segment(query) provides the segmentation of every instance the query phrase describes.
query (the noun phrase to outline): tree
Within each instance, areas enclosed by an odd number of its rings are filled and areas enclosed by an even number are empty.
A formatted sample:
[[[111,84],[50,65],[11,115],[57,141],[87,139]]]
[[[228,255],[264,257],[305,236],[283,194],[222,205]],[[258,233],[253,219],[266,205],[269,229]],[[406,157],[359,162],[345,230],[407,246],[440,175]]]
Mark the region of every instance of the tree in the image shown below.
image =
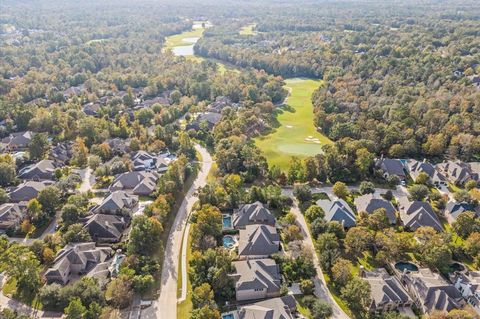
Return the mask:
[[[342,199],[346,199],[349,194],[349,191],[345,183],[341,182],[336,182],[333,187],[333,191],[332,189],[334,195]]]
[[[471,234],[475,232],[480,232],[480,221],[476,218],[476,214],[470,211],[466,211],[459,214],[456,219],[452,224],[452,229],[463,239],[467,238]]]
[[[424,172],[420,172],[415,181],[416,184],[426,185],[426,186],[430,183],[430,179],[429,175]]]
[[[351,262],[347,260],[342,258],[338,258],[334,264],[331,271],[332,275],[333,282],[334,282],[336,287],[341,288],[345,286],[353,277],[351,270],[353,266]]]
[[[145,126],[149,126],[149,125],[154,117],[154,114],[152,110],[148,108],[142,108],[144,109],[140,109],[136,114],[136,118],[140,123],[141,125]]]
[[[383,229],[388,228],[390,223],[385,209],[384,208],[380,208],[374,211],[373,212],[373,213],[368,216],[368,228],[374,231],[378,231]]]
[[[322,208],[316,205],[312,205],[305,211],[304,215],[308,222],[311,223],[315,220],[321,218],[323,219],[324,217],[324,213]]]
[[[191,319],[220,319],[221,315],[219,311],[211,306],[207,305],[201,308],[195,309],[194,309],[191,314]]]
[[[464,186],[467,191],[471,191],[472,189],[476,188],[477,184],[478,183],[474,180],[468,180],[464,185]]]
[[[474,232],[469,235],[464,244],[465,250],[470,256],[474,257],[479,255],[480,253],[480,232]]]
[[[429,190],[427,186],[423,185],[415,184],[408,189],[410,197],[411,200],[416,201],[422,201],[428,196],[429,192]]]
[[[360,256],[363,252],[369,248],[373,240],[371,232],[367,228],[363,227],[353,227],[348,230],[344,243],[346,252],[350,254],[354,257]]]
[[[293,192],[294,196],[298,199],[299,202],[303,203],[311,200],[312,198],[312,194],[309,186],[307,185],[295,185],[294,188]]]
[[[97,155],[90,155],[88,158],[88,167],[93,170],[96,170],[102,163],[102,159]]]
[[[315,287],[314,282],[310,279],[304,279],[300,281],[300,289],[303,295],[312,295],[314,291]]]
[[[289,225],[282,230],[282,235],[284,242],[289,243],[289,242],[302,239],[302,236],[300,228],[296,225]]]
[[[66,203],[62,208],[61,213],[61,217],[63,222],[63,226],[66,228],[73,224],[77,223],[79,220],[80,214],[79,209],[74,205]]]
[[[157,250],[160,245],[161,241],[160,236],[163,232],[163,228],[160,222],[154,217],[149,218],[145,216],[141,215],[133,218],[132,226],[130,234],[130,239],[127,248],[128,254],[150,255]]]
[[[68,306],[64,309],[64,313],[65,313],[67,319],[82,319],[83,315],[86,311],[86,309],[79,298],[75,298],[70,301],[70,302]]]
[[[52,217],[55,216],[56,211],[61,201],[61,196],[60,191],[56,186],[50,185],[52,186],[47,186],[47,187],[40,191],[37,198],[43,209],[43,211]]]
[[[115,307],[122,309],[127,307],[130,305],[133,294],[131,283],[130,279],[125,275],[121,275],[110,282],[107,286],[105,294],[105,297],[108,302]]]
[[[72,149],[73,155],[72,153],[72,158],[71,160],[72,164],[80,167],[84,167],[87,165],[88,161],[88,149],[85,143],[85,140],[79,137],[77,137]]]
[[[349,308],[356,312],[360,313],[364,313],[369,305],[371,301],[370,296],[370,286],[368,282],[357,277],[355,277],[347,283],[344,288],[341,289],[341,295],[347,304]]]
[[[196,211],[193,216],[192,221],[193,225],[192,234],[192,244],[195,249],[198,249],[203,251],[209,248],[213,248],[217,245],[212,246],[204,239],[213,238],[213,243],[221,237],[222,231],[222,215],[219,209],[213,206],[209,205],[203,205],[200,210]]]
[[[26,219],[22,221],[21,226],[22,233],[27,234],[25,235],[30,235],[35,231],[36,227],[27,219]]]
[[[361,176],[364,177],[368,174],[369,170],[373,165],[373,163],[375,156],[373,153],[369,152],[367,148],[361,148],[356,151],[356,157],[355,164],[357,167],[359,171]]]
[[[8,276],[15,279],[17,283],[17,292],[22,296],[32,296],[36,294],[41,286],[40,269],[40,263],[34,254],[26,247],[15,244],[13,244],[5,251],[4,256],[6,263],[5,271]]]
[[[313,319],[326,319],[331,317],[333,313],[331,306],[326,301],[322,300],[315,300],[315,301],[311,307],[310,306],[310,311],[312,315]]]
[[[333,265],[340,255],[339,242],[337,238],[334,234],[330,233],[324,233],[319,236],[316,243],[316,248],[318,252],[319,256],[319,260],[322,267],[328,272],[330,272]]]
[[[371,182],[365,181],[363,181],[360,183],[359,190],[362,195],[369,194],[373,194],[375,191],[375,187],[373,183]]]
[[[48,151],[50,147],[50,142],[49,142],[47,134],[43,133],[36,133],[32,138],[30,143],[28,144],[29,154],[30,159],[35,161],[43,159]]]
[[[15,181],[16,177],[15,165],[10,163],[4,162],[0,162],[0,186],[1,186],[5,187],[10,185]]]
[[[71,243],[75,243],[82,242],[91,241],[91,239],[90,234],[89,234],[87,229],[85,229],[81,223],[77,223],[69,226],[63,234],[62,239],[66,244]]]
[[[95,319],[100,318],[100,317],[102,313],[102,307],[96,302],[92,302],[89,306],[87,311],[86,311],[84,315],[84,319]]]
[[[208,283],[204,283],[199,286],[195,287],[192,294],[192,301],[193,307],[194,309],[201,308],[205,306],[211,306],[215,304],[214,299],[214,295],[213,291]]]
[[[8,202],[9,201],[9,197],[6,191],[4,190],[6,189],[0,188],[0,205],[1,205]]]

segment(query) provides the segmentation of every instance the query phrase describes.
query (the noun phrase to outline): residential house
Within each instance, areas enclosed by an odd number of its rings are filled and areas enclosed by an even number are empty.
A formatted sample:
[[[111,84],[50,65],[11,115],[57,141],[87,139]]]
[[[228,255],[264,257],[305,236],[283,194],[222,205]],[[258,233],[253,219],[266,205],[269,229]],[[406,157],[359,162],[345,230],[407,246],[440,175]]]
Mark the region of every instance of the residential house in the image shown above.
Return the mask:
[[[216,98],[215,102],[212,103],[207,106],[207,110],[210,112],[221,113],[224,108],[231,105],[233,103],[232,102],[228,97],[222,96],[220,96]]]
[[[467,272],[456,272],[453,278],[454,286],[459,290],[463,297],[469,305],[473,307],[478,314],[480,314],[480,271],[469,271]]]
[[[391,176],[397,176],[401,181],[405,181],[406,179],[405,167],[402,161],[398,159],[393,159],[385,158],[381,157],[383,158],[378,159],[375,164],[377,168],[378,168],[383,171],[383,177],[386,179]]]
[[[163,96],[159,96],[151,99],[148,99],[137,105],[137,108],[151,107],[152,106],[155,104],[158,104],[167,106],[171,104],[171,102],[169,98]]]
[[[12,229],[20,225],[26,215],[25,211],[27,206],[16,203],[5,203],[0,206],[0,231],[5,231],[9,229]]]
[[[134,166],[134,171],[152,170],[161,173],[167,170],[169,165],[172,160],[171,154],[157,155],[141,150],[133,154],[131,158]]]
[[[84,226],[85,229],[87,229],[92,239],[97,242],[106,243],[106,242],[111,243],[118,242],[121,240],[123,233],[127,226],[127,221],[126,217],[122,216],[107,214],[94,214],[89,217]]]
[[[424,313],[430,313],[434,311],[444,311],[448,312],[454,309],[461,308],[464,304],[460,291],[453,285],[449,283],[438,274],[433,272],[427,268],[423,268],[416,272],[409,272],[405,271],[401,276],[401,281],[402,283],[410,294],[417,308],[421,310]]]
[[[81,275],[90,273],[91,272],[95,273],[99,270],[98,267],[102,269],[105,268],[103,264],[111,257],[113,252],[111,248],[107,247],[96,247],[94,242],[68,244],[57,253],[53,266],[46,271],[45,276],[47,284],[56,283],[64,285],[73,280],[78,279]]]
[[[82,85],[70,87],[63,91],[63,96],[66,100],[75,96],[80,96],[85,89],[84,85],[82,83]]]
[[[217,123],[221,120],[221,114],[214,112],[206,112],[198,115],[197,118],[186,126],[186,130],[199,130],[201,127],[201,123],[205,123],[208,130],[212,130]]]
[[[423,161],[418,161],[413,159],[407,160],[407,164],[408,171],[411,177],[415,182],[420,173],[424,173],[428,175],[430,179],[431,183],[438,187],[441,186],[448,186],[448,181],[446,177],[436,169],[434,165],[430,163],[425,160]]]
[[[440,172],[452,183],[456,185],[462,185],[469,180],[474,180],[478,183],[480,182],[479,173],[472,171],[471,164],[466,163],[459,161],[448,161],[443,163],[437,164],[436,168]]]
[[[380,197],[373,194],[368,194],[355,198],[354,202],[358,212],[362,212],[362,211],[366,212],[370,214],[379,209],[384,209],[387,217],[391,225],[392,224],[396,224],[397,220],[397,211],[390,201],[388,201]]]
[[[23,168],[18,172],[18,176],[20,179],[29,180],[41,181],[42,180],[53,180],[56,168],[54,161],[50,160],[41,160],[41,161]]]
[[[124,190],[131,191],[135,195],[143,196],[147,196],[151,194],[155,191],[158,178],[158,176],[156,173],[148,171],[129,171],[121,174],[117,176],[111,186],[109,187],[110,191]]]
[[[356,226],[356,217],[353,211],[347,203],[342,199],[337,198],[333,200],[318,200],[315,204],[321,207],[325,214],[325,219],[327,222],[336,221],[340,223],[345,228],[350,228]]]
[[[108,144],[113,154],[119,156],[127,153],[130,152],[130,139],[112,138],[107,141]]]
[[[54,163],[58,166],[63,166],[69,163],[69,162],[73,155],[73,142],[64,142],[62,143],[58,143],[57,145],[53,146],[51,150],[49,155],[49,159],[54,161]]]
[[[400,217],[405,227],[413,231],[423,226],[429,226],[441,232],[443,229],[442,225],[432,207],[428,202],[416,201],[409,201],[407,197],[403,197],[399,199],[398,209],[399,207]]]
[[[238,252],[239,258],[264,258],[278,252],[280,247],[280,237],[275,227],[267,225],[247,225],[244,230],[240,230],[239,235],[239,239]]]
[[[114,214],[119,214],[132,213],[138,206],[138,196],[130,194],[124,191],[119,190],[113,192],[102,201],[102,203],[94,207],[92,210],[93,213]]]
[[[475,208],[470,204],[465,202],[460,202],[450,201],[446,204],[445,213],[449,215],[446,217],[451,216],[453,220],[456,220],[458,216],[462,213],[466,211],[470,211],[475,212]]]
[[[372,271],[365,271],[362,267],[359,275],[369,283],[371,290],[370,294],[371,296],[371,303],[368,310],[373,313],[384,313],[398,310],[400,308],[409,308],[412,306],[413,302],[405,289],[396,277],[389,275],[384,268],[379,268]]]
[[[15,202],[16,203],[24,201],[28,201],[38,196],[39,192],[46,188],[46,187],[54,184],[54,181],[25,181],[19,185],[11,190],[8,194],[11,202]]]
[[[237,314],[238,319],[290,319],[299,318],[296,314],[297,310],[296,301],[294,297],[290,295],[286,295],[286,296],[274,298],[256,302],[251,304],[243,305],[239,306],[236,314]]]
[[[1,150],[4,152],[19,151],[26,150],[31,141],[33,137],[34,133],[30,131],[21,132],[11,133],[6,137],[2,139],[0,144],[1,146]]]
[[[84,105],[83,104],[82,110],[86,115],[90,116],[99,117],[100,113],[99,113],[101,109],[101,105],[99,103],[95,103],[91,102]]]
[[[245,229],[246,225],[261,224],[272,226],[275,226],[275,218],[271,212],[260,202],[256,200],[256,202],[249,204],[242,205],[238,210],[234,211],[232,218],[232,224],[235,229]]]
[[[254,260],[244,260],[232,262],[236,272],[231,275],[235,282],[236,300],[239,301],[251,300],[276,297],[280,296],[281,280],[280,270],[279,267],[273,259],[258,259]]]

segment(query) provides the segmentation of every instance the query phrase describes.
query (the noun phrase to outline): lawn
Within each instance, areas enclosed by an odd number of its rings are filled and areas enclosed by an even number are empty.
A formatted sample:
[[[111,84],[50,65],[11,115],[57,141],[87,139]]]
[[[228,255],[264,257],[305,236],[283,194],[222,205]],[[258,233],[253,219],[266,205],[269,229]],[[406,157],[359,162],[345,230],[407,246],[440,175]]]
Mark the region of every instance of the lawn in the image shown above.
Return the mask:
[[[195,29],[178,34],[173,35],[166,38],[165,48],[168,49],[173,49],[174,47],[183,46],[188,46],[192,44],[191,42],[185,41],[185,39],[192,38],[198,38],[202,36],[204,29],[200,28],[196,29]]]
[[[255,27],[255,24],[249,24],[249,25],[242,27],[240,31],[239,32],[240,35],[254,35],[258,33],[252,29]]]
[[[30,306],[35,309],[42,310],[43,306],[38,300],[35,295],[29,296],[21,296],[17,294],[16,280],[12,278],[10,278],[5,284],[2,288],[2,293],[6,296],[19,301]]]
[[[281,125],[274,131],[266,136],[262,136],[256,139],[256,144],[263,152],[267,159],[269,165],[275,165],[283,170],[287,170],[292,156],[303,158],[316,155],[321,152],[322,145],[332,143],[327,137],[319,133],[314,125],[313,118],[313,106],[311,100],[311,95],[323,82],[319,80],[307,79],[301,79],[298,78],[286,80],[286,86],[291,92],[286,104],[286,106],[282,106],[277,119]]]
[[[188,275],[188,269],[187,272],[187,291],[186,300],[185,300],[177,305],[177,317],[186,319],[190,318],[191,312],[193,307],[191,298],[192,298],[191,284]],[[179,279],[177,283],[177,296],[181,295],[182,280],[181,271],[181,263],[180,261],[178,271]],[[187,264],[189,263],[191,256],[191,231],[188,235],[187,246],[188,244],[187,251]],[[182,247],[184,243],[186,242],[182,242]],[[181,259],[181,253],[180,256]]]

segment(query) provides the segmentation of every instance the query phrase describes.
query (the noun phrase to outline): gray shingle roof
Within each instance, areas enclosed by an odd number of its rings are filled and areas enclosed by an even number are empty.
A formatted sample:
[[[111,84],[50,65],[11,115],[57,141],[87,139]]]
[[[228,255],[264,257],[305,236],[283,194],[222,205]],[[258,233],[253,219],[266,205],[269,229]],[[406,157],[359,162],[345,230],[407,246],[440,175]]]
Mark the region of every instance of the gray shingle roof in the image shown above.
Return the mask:
[[[148,171],[131,171],[118,175],[110,187],[110,191],[121,190],[133,190],[133,193],[137,195],[148,195],[155,191],[156,185],[158,178],[158,174]]]
[[[386,210],[386,214],[388,219],[392,224],[396,224],[396,210],[392,204],[392,203],[384,199],[373,194],[367,194],[362,196],[355,198],[354,202],[356,206],[358,212],[364,211],[371,214],[376,210],[382,208]]]
[[[377,161],[376,165],[384,171],[390,175],[395,175],[403,179],[406,177],[405,172],[405,167],[403,163],[398,159],[396,159],[382,158]]]
[[[116,213],[123,210],[130,210],[134,208],[138,203],[138,197],[134,195],[129,194],[124,191],[113,191],[109,196],[104,199],[100,205],[94,208],[94,213]]]
[[[404,225],[410,229],[415,230],[423,226],[429,226],[439,231],[443,231],[443,228],[438,218],[430,204],[426,202],[416,201],[410,202],[407,197],[403,197],[399,199],[399,205],[400,217]]]
[[[54,162],[51,160],[42,160],[38,162],[29,166],[25,167],[19,171],[18,176],[19,178],[23,179],[44,180],[53,179],[55,170],[56,168]]]
[[[258,201],[251,204],[246,204],[242,206],[236,211],[234,212],[232,222],[234,228],[243,228],[247,225],[256,224],[263,224],[273,226],[275,225],[275,217],[271,213],[261,202]]]
[[[364,279],[368,281],[370,285],[371,289],[371,296],[374,303],[374,307],[377,307],[387,303],[392,303],[403,304],[412,301],[406,291],[400,283],[397,278],[388,274],[385,269],[381,268],[372,271],[368,271],[363,273]]]
[[[233,264],[237,272],[232,276],[237,278],[236,285],[236,291],[243,290],[266,289],[268,294],[280,291],[281,281],[281,277],[279,267],[273,259],[257,259],[253,260],[237,261],[233,262]]]
[[[419,174],[423,172],[429,176],[431,181],[434,183],[444,182],[443,183],[447,182],[447,178],[441,173],[436,169],[434,165],[428,162],[424,161],[423,162],[411,159],[407,161],[408,170],[413,180],[416,180]]]
[[[0,229],[7,229],[15,225],[20,223],[24,218],[26,216],[25,211],[25,206],[14,203],[5,203],[0,206]]]
[[[238,252],[239,256],[268,256],[275,253],[279,251],[280,238],[277,232],[275,227],[266,225],[247,225],[245,230],[240,230],[240,237],[239,241]]]
[[[44,189],[48,186],[55,184],[51,181],[25,181],[12,190],[9,194],[10,200],[13,202],[29,201],[30,200],[37,197],[39,192]]]
[[[449,214],[455,219],[462,213],[466,211],[470,211],[474,212],[474,207],[471,205],[465,202],[457,203],[459,202],[449,201],[446,206],[445,211]]]
[[[336,221],[343,225],[343,226],[347,228],[354,227],[356,224],[356,217],[353,211],[345,201],[341,199],[336,199],[334,200],[319,200],[315,203],[320,207],[321,207],[325,214],[325,220],[329,222],[332,221]]]
[[[92,238],[98,240],[115,241],[113,242],[119,241],[122,236],[124,230],[126,226],[125,218],[120,216],[108,214],[93,214],[87,221],[84,227],[88,230]]]
[[[296,318],[293,313],[296,311],[296,302],[294,297],[290,295],[285,296],[261,301],[251,304],[239,306],[238,315],[239,319],[292,319]]]

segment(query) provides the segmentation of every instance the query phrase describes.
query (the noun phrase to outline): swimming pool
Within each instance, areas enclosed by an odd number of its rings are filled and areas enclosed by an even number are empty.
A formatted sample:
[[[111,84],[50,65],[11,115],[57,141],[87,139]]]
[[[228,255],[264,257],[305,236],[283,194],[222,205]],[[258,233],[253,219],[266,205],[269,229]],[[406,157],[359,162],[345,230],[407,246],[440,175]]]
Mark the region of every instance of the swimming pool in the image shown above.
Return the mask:
[[[232,227],[232,217],[229,215],[224,214],[223,217],[223,229],[231,229]]]
[[[233,236],[227,235],[226,234],[223,238],[223,246],[226,248],[233,248],[236,242]]]
[[[418,267],[414,264],[409,262],[399,262],[395,264],[395,268],[402,272],[405,270],[406,270],[409,272],[414,272],[418,271]]]
[[[234,315],[232,314],[225,314],[227,315],[223,315],[222,318],[223,319],[234,319]]]

